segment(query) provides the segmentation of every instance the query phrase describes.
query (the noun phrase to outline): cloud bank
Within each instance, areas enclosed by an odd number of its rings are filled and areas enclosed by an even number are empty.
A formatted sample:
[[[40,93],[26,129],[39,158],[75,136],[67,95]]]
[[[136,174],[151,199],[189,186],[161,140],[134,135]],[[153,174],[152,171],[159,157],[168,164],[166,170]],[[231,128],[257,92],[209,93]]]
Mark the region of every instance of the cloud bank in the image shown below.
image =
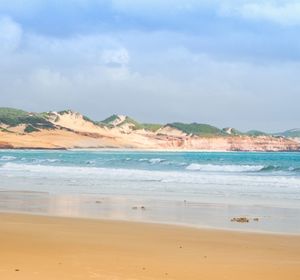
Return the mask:
[[[26,1],[16,0],[0,4],[0,106],[20,107],[32,111],[73,108],[99,120],[113,113],[127,114],[142,121],[157,122],[181,121],[210,123],[223,127],[231,125],[243,130],[255,128],[273,131],[299,126],[300,119],[297,106],[300,101],[300,39],[298,28],[298,4],[294,1],[162,1],[135,1],[131,0],[107,1],[66,1],[62,4],[57,1]]]

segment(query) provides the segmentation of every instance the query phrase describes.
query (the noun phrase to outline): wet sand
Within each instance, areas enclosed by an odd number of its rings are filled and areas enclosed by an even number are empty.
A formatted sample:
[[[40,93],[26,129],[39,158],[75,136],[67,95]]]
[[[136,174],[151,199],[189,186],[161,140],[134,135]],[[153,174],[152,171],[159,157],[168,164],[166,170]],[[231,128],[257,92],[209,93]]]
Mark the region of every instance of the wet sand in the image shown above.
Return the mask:
[[[289,208],[271,207],[255,205],[239,205],[219,203],[203,203],[195,201],[172,200],[136,197],[106,196],[94,194],[51,194],[46,192],[26,191],[10,191],[0,190],[0,212],[42,215],[65,217],[103,219],[152,223],[159,223],[194,227],[199,228],[221,229],[251,232],[261,232],[281,234],[296,234],[300,235],[300,209],[294,208]],[[245,223],[230,222],[234,217],[246,217],[251,222]],[[144,212],[140,207],[145,206]],[[254,221],[257,217],[260,221]]]
[[[200,229],[163,225],[73,218],[68,218],[2,213],[0,217],[0,279],[44,280],[63,279],[195,279],[233,279],[253,280],[300,279],[300,236],[277,235]]]

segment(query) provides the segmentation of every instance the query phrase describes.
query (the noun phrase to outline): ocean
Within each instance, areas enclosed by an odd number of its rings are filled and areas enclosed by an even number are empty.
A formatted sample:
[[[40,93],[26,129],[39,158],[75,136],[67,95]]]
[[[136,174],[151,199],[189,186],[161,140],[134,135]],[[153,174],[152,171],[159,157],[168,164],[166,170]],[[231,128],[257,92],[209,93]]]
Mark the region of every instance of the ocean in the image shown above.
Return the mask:
[[[90,150],[49,151],[39,150],[1,150],[0,155],[0,211],[24,212],[68,216],[169,223],[193,226],[228,229],[292,233],[300,233],[300,153],[294,153],[202,152],[162,152]],[[249,223],[243,224],[231,222],[232,218],[241,216],[249,218]],[[260,221],[253,221],[256,217]]]

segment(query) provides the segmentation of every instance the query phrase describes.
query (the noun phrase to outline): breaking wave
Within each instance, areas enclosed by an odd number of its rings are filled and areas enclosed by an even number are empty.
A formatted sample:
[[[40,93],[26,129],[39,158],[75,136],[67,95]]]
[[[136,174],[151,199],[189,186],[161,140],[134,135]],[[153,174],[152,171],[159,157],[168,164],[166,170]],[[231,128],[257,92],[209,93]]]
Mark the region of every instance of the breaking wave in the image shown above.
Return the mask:
[[[2,156],[1,158],[0,156],[0,160],[3,161],[9,161],[14,160],[17,158],[13,156]]]
[[[146,158],[142,158],[137,160],[140,162],[147,162],[151,164],[158,164],[165,161],[165,159],[159,158],[149,158],[151,159]]]
[[[186,170],[193,171],[215,172],[239,172],[237,173],[244,172],[295,172],[300,172],[300,168],[290,167],[283,167],[275,165],[223,165],[203,164],[199,164],[193,163],[186,167]]]
[[[204,164],[200,164],[192,163],[186,167],[187,170],[194,171],[198,171],[217,172],[257,172],[261,171],[264,167],[265,166],[257,165],[222,165]]]

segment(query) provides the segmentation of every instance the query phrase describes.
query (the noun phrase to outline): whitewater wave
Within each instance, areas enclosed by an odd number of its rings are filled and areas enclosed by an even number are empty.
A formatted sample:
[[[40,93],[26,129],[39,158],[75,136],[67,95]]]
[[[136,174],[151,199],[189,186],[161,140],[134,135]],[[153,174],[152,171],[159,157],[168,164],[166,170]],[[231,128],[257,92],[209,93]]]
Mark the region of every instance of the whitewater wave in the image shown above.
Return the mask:
[[[14,160],[17,158],[13,156],[2,156],[1,158],[0,156],[0,160],[3,161],[9,161]]]
[[[285,169],[279,166],[275,165],[268,165],[266,166],[265,166],[259,171],[263,172],[278,171],[293,171],[293,168],[291,168]]]
[[[58,159],[39,159],[35,160],[35,162],[40,163],[51,163],[60,162],[60,160]]]
[[[89,166],[53,166],[26,164],[19,164],[11,162],[7,162],[0,167],[0,187],[5,182],[5,186],[9,185],[16,186],[20,184],[20,189],[38,190],[42,190],[50,192],[59,192],[66,193],[70,192],[81,193],[92,192],[90,193],[127,194],[140,195],[145,196],[150,193],[156,197],[163,195],[169,196],[171,191],[176,197],[190,197],[194,199],[201,199],[202,197],[211,196],[212,201],[218,194],[225,198],[229,196],[240,198],[244,196],[250,197],[254,195],[260,196],[265,195],[269,197],[284,199],[285,197],[295,199],[298,197],[294,195],[299,193],[300,185],[300,176],[282,176],[264,175],[244,173],[227,173],[191,172],[184,169],[180,171],[174,171],[127,169],[104,168]],[[27,187],[23,184],[27,182]]]
[[[236,166],[229,169],[236,171],[225,174],[222,172],[190,172],[190,170],[173,171],[130,169],[94,167],[95,166],[63,166],[28,164],[23,164],[8,162],[0,166],[0,174],[13,174],[17,176],[49,178],[80,178],[88,181],[90,180],[119,181],[157,181],[163,183],[186,183],[199,184],[199,186],[206,183],[214,185],[219,184],[228,186],[237,184],[240,188],[241,185],[257,184],[261,185],[268,184],[272,181],[272,185],[278,185],[282,186],[289,184],[292,186],[300,186],[300,178],[297,176],[260,176],[259,173],[241,173],[237,174],[236,170],[237,170]],[[254,168],[244,168],[243,170],[253,170]],[[210,165],[207,169],[211,170],[212,166]],[[257,165],[255,169],[259,169]],[[213,170],[216,170],[215,165]]]
[[[148,161],[152,164],[155,164],[160,163],[166,160],[159,158],[153,158]]]
[[[224,165],[202,164],[196,164],[194,163],[187,166],[185,170],[194,171],[215,172],[238,172],[236,173],[245,172],[260,172],[264,173],[273,172],[287,172],[289,173],[300,172],[300,168],[298,167],[285,167],[274,165],[265,165],[267,166],[261,165]]]
[[[165,161],[165,159],[159,158],[149,158],[151,159],[146,158],[142,158],[137,161],[142,162],[147,162],[151,164],[157,164]]]
[[[259,165],[222,165],[204,164],[200,164],[192,163],[186,167],[186,170],[195,171],[217,172],[256,172],[261,171],[264,167],[265,166]]]
[[[300,167],[292,167],[291,166],[290,171],[296,172],[300,172]]]
[[[102,167],[84,166],[83,167],[77,166],[55,166],[51,165],[31,164],[25,164],[13,163],[9,162],[4,164],[0,167],[0,172],[6,174],[13,174],[17,176],[51,178],[53,177],[57,179],[60,178],[82,178],[82,179],[86,178],[87,181],[97,179],[97,180],[120,181],[160,181],[164,180],[169,172],[144,170],[130,169],[104,168]],[[175,177],[180,177],[180,175],[175,175]]]
[[[61,160],[59,159],[42,159],[32,158],[28,158],[22,157],[20,160],[23,162],[30,162],[38,164],[41,163],[52,163],[61,162]]]

